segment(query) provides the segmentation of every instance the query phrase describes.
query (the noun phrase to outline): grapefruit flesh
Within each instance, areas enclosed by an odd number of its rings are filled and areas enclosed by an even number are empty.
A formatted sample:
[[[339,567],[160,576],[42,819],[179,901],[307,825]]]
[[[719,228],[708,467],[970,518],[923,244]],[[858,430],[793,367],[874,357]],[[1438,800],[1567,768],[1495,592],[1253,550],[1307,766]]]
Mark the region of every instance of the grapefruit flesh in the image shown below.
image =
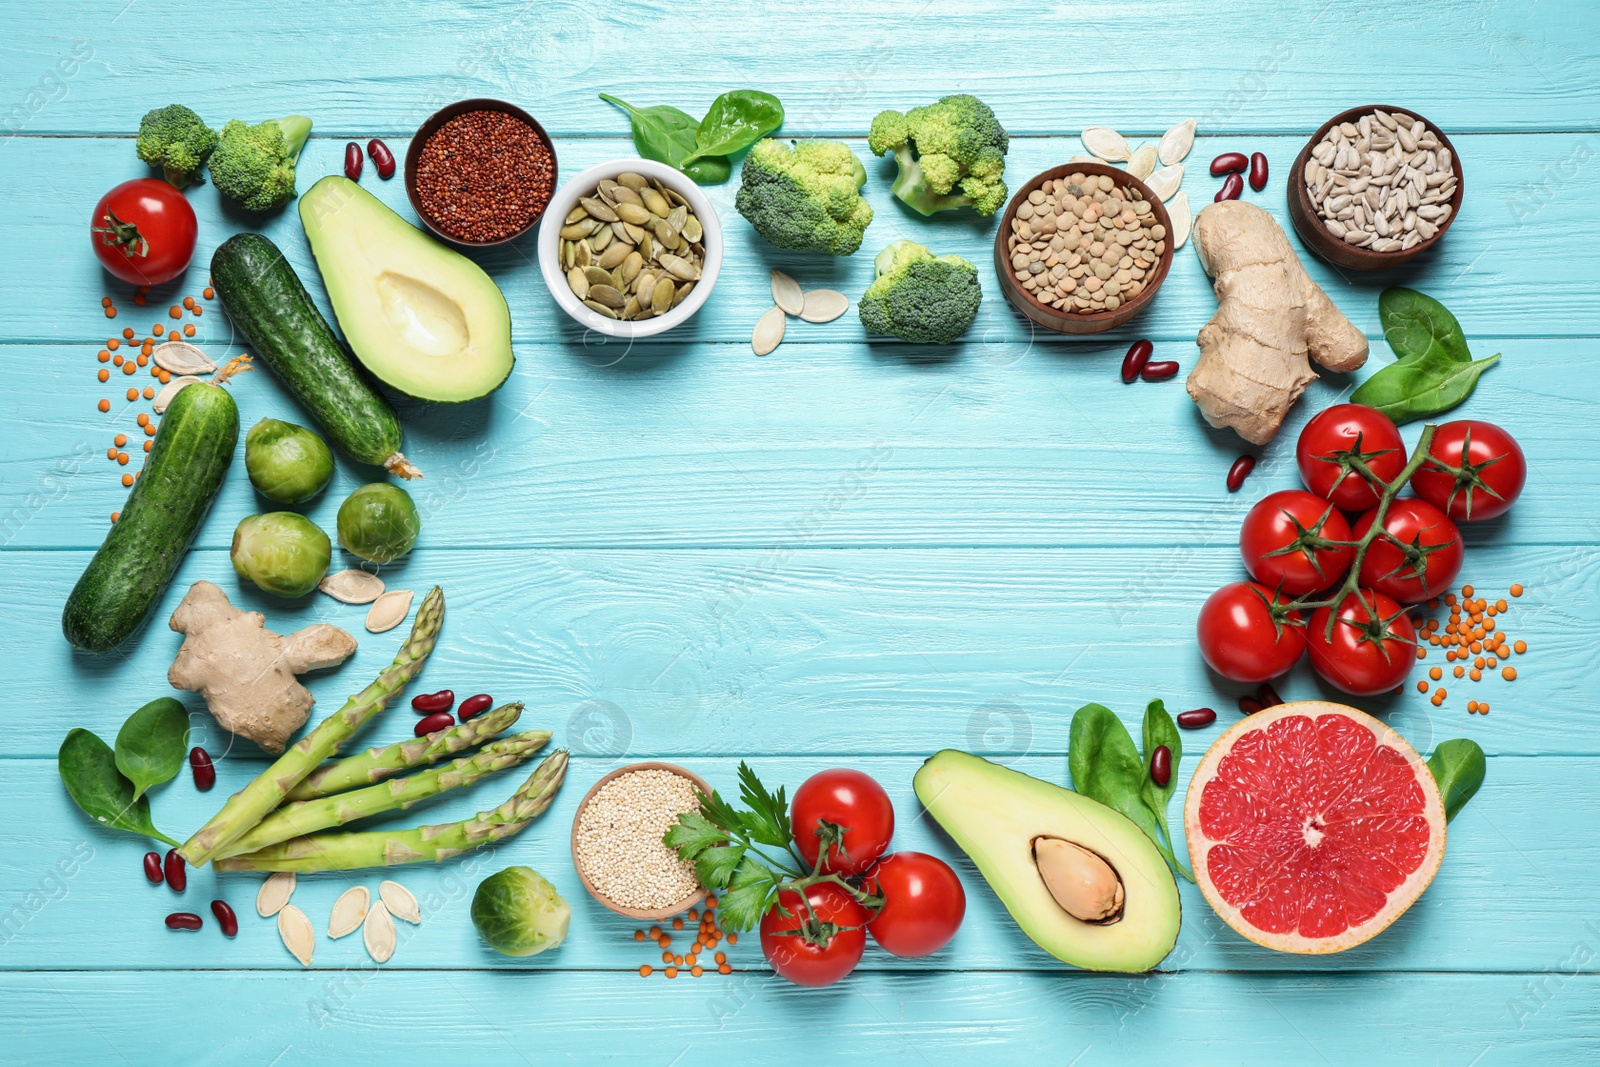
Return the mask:
[[[1440,794],[1424,760],[1393,730],[1359,710],[1322,701],[1279,705],[1242,720],[1223,735],[1202,758],[1189,787],[1185,807],[1185,827],[1193,869],[1203,894],[1222,919],[1248,939],[1280,951],[1312,954],[1336,952],[1361,944],[1386,928],[1418,898],[1437,872],[1445,848],[1445,817]]]

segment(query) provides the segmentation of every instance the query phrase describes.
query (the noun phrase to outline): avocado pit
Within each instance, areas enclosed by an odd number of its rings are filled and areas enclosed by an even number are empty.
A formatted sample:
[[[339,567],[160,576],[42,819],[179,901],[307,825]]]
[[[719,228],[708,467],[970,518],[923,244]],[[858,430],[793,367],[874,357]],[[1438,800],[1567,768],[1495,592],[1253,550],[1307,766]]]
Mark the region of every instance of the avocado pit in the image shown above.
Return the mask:
[[[1033,859],[1040,876],[1055,902],[1069,915],[1085,923],[1108,925],[1120,921],[1124,913],[1125,890],[1117,871],[1100,855],[1073,842],[1058,837],[1040,836],[1032,840]]]

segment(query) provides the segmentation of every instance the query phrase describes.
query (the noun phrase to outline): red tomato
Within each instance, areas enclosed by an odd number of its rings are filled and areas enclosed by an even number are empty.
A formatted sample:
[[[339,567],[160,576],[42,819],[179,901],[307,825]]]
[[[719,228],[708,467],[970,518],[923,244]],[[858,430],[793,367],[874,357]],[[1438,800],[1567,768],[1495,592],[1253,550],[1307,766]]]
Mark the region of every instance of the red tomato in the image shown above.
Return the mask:
[[[1424,500],[1408,497],[1393,500],[1385,516],[1384,531],[1372,541],[1363,560],[1359,578],[1360,584],[1403,603],[1417,603],[1447,592],[1460,571],[1464,560],[1464,544],[1457,526],[1438,508]],[[1376,513],[1375,508],[1359,517],[1355,530],[1356,537],[1363,536],[1373,523]]]
[[[965,892],[953,869],[937,857],[917,852],[900,852],[884,857],[868,875],[868,889],[885,897],[885,903],[868,924],[868,931],[880,946],[895,956],[910,958],[927,956],[941,949],[954,937],[962,922],[965,910]]]
[[[1506,431],[1490,423],[1473,420],[1461,420],[1439,425],[1431,443],[1427,462],[1411,478],[1412,491],[1459,522],[1494,518],[1509,509],[1523,489],[1527,472],[1525,456],[1519,445]]]
[[[1197,624],[1198,643],[1205,661],[1222,676],[1236,682],[1257,683],[1271,679],[1289,670],[1305,651],[1305,638],[1299,625],[1299,614],[1290,610],[1275,620],[1268,604],[1283,605],[1287,599],[1258,583],[1236,582],[1223,587],[1211,595],[1202,607]]]
[[[796,890],[786,890],[779,894],[779,904],[767,911],[760,924],[760,938],[764,955],[777,974],[800,986],[827,986],[850,974],[864,953],[868,912],[854,897],[834,883],[820,883],[807,888],[804,905]],[[780,907],[790,912],[783,915]]]
[[[195,213],[182,193],[169,183],[148,177],[127,181],[110,190],[95,207],[91,222],[91,236],[95,254],[109,272],[122,281],[139,286],[156,286],[180,276],[189,263],[195,250],[198,229]]]
[[[879,784],[862,772],[846,769],[822,771],[806,780],[795,792],[791,806],[791,828],[799,850],[808,867],[816,864],[820,848],[817,832],[823,822],[843,830],[842,843],[832,844],[822,869],[826,872],[847,875],[858,874],[870,867],[887,849],[894,830],[894,814],[890,798]]]
[[[1294,597],[1336,584],[1346,573],[1354,556],[1349,525],[1343,515],[1323,498],[1302,490],[1283,490],[1264,497],[1248,513],[1241,527],[1240,547],[1246,568],[1258,582]]]
[[[1407,464],[1407,451],[1398,429],[1390,419],[1375,409],[1361,405],[1343,404],[1327,408],[1312,418],[1302,430],[1297,442],[1296,461],[1303,481],[1311,491],[1347,511],[1360,511],[1377,505],[1380,493],[1349,465],[1358,456],[1376,476],[1391,483]]]
[[[1390,597],[1364,588],[1347,596],[1334,623],[1331,640],[1325,637],[1331,608],[1317,608],[1309,623],[1306,636],[1311,662],[1317,673],[1332,685],[1355,696],[1373,696],[1393,689],[1404,681],[1415,661],[1415,632],[1404,607]]]

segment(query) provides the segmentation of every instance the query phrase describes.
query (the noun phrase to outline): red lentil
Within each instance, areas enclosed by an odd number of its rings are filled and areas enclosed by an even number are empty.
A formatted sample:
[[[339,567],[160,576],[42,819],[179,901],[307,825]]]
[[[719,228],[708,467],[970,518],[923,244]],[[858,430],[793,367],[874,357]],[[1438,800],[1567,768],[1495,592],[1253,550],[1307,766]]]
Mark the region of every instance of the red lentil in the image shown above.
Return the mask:
[[[555,161],[536,130],[512,114],[491,110],[468,111],[446,122],[428,138],[419,154],[416,178],[418,201],[430,221],[447,235],[467,242],[489,242],[510,238],[531,226],[547,205],[554,189]]]

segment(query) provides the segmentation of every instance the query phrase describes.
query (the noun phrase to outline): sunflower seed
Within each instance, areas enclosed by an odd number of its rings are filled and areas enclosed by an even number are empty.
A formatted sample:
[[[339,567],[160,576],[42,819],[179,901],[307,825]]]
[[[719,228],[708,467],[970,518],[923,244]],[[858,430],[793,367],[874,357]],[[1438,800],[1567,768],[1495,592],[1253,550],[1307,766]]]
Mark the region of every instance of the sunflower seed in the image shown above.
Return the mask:
[[[1166,166],[1181,163],[1190,151],[1193,145],[1196,123],[1196,119],[1189,119],[1169,129],[1163,136],[1159,144],[1158,153],[1160,163]]]
[[[277,928],[285,947],[305,966],[310,966],[312,961],[315,941],[315,933],[310,921],[301,910],[291,904],[286,904],[277,913]]]
[[[339,939],[353,932],[361,926],[368,913],[370,901],[370,891],[364,886],[356,885],[345,891],[336,901],[331,912],[327,933],[330,938]]]
[[[1170,164],[1155,171],[1145,180],[1145,184],[1164,202],[1171,199],[1181,186],[1184,171],[1183,164]]]
[[[1096,157],[1107,162],[1117,162],[1129,160],[1130,150],[1127,141],[1115,131],[1105,127],[1091,127],[1082,131],[1080,138],[1085,148]]]
[[[272,875],[265,880],[258,891],[256,901],[257,913],[263,917],[270,917],[277,914],[288,902],[296,886],[296,875],[292,872],[279,872]]]
[[[384,593],[373,601],[365,620],[366,629],[373,633],[382,633],[395,627],[407,617],[413,596],[413,590],[395,590]]]
[[[1151,175],[1154,171],[1158,161],[1158,150],[1156,146],[1147,144],[1140,147],[1132,155],[1125,169],[1129,174],[1138,179],[1143,180]]]
[[[391,915],[413,924],[419,924],[421,920],[420,908],[414,895],[404,886],[394,880],[383,880],[379,889],[381,899]]]
[[[363,941],[368,952],[375,962],[384,963],[390,959],[395,951],[397,939],[396,929],[386,905],[381,900],[368,910],[362,926]]]
[[[152,354],[152,359],[156,366],[173,374],[184,375],[208,374],[216,370],[216,364],[200,349],[192,344],[181,341],[169,341],[156,347]]]
[[[805,292],[800,316],[803,320],[814,323],[827,323],[839,317],[848,309],[849,300],[843,293],[829,289],[818,289]]]
[[[324,576],[318,587],[321,591],[339,601],[349,604],[367,604],[377,599],[384,592],[384,582],[377,576],[360,569],[347,569]]]
[[[752,349],[756,355],[763,356],[774,350],[782,340],[786,325],[786,317],[784,308],[775,306],[763,314],[756,325],[752,338]]]
[[[780,270],[772,270],[771,275],[771,290],[776,304],[786,313],[792,315],[799,315],[803,307],[804,294],[798,283],[790,276]]]

